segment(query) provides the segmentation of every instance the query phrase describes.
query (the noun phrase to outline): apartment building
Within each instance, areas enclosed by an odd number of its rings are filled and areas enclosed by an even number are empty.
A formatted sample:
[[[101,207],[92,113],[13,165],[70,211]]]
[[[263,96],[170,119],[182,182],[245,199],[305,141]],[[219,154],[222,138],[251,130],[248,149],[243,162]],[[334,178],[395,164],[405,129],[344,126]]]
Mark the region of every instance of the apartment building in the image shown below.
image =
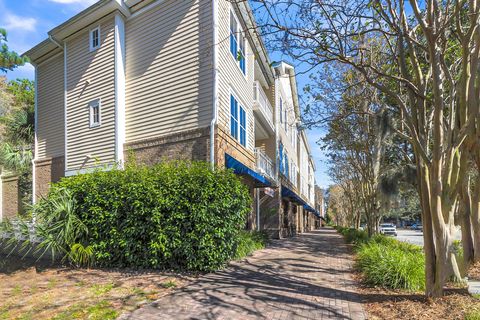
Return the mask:
[[[256,30],[256,24],[248,2],[232,3],[226,0],[101,0],[49,32],[48,38],[26,53],[35,67],[36,89],[36,121],[33,195],[37,199],[47,193],[50,184],[63,177],[86,173],[96,168],[108,169],[123,164],[133,154],[136,161],[149,165],[170,159],[203,160],[219,166],[233,169],[249,187],[256,202],[247,222],[248,228],[268,230],[273,237],[285,237],[304,230],[306,216],[314,214],[314,167],[305,133],[300,130],[300,109],[293,66],[283,62],[272,66],[262,40]]]

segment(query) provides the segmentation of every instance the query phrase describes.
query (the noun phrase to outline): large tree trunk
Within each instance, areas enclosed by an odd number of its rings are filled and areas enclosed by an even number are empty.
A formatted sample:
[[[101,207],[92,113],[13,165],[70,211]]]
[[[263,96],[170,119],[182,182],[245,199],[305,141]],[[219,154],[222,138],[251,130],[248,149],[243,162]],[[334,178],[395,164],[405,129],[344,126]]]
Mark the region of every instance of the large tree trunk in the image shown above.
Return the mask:
[[[462,233],[463,260],[465,269],[468,269],[469,265],[474,262],[475,250],[474,245],[472,225],[471,217],[472,215],[472,208],[471,195],[469,191],[470,183],[463,183],[461,187],[462,189],[460,194],[459,211],[459,223],[461,227]]]
[[[474,191],[472,197],[472,211],[471,220],[473,228],[474,250],[474,261],[480,261],[480,176],[478,176],[474,187]]]
[[[428,176],[428,169],[421,159],[417,159],[417,178],[419,182],[418,187],[422,209],[421,214],[423,229],[425,259],[426,289],[426,295],[430,297],[433,295],[435,285],[436,263],[436,258],[433,231],[432,220],[430,212],[430,194]]]

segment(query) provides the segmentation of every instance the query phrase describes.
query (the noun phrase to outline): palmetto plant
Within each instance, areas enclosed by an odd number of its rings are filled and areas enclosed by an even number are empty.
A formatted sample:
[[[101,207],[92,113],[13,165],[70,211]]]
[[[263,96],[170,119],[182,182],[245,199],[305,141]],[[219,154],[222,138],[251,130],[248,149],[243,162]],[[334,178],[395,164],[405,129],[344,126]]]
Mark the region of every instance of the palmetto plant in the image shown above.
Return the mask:
[[[38,205],[33,207],[33,215],[35,215],[37,235],[42,239],[36,250],[42,255],[49,253],[54,257],[60,255],[64,258],[74,258],[78,257],[82,261],[73,261],[78,265],[87,260],[85,256],[89,254],[91,256],[94,252],[83,250],[79,247],[79,243],[84,240],[88,230],[84,223],[80,220],[76,213],[76,201],[67,189],[58,189],[56,195],[43,200]]]
[[[0,165],[7,170],[16,172],[21,174],[29,170],[31,166],[31,162],[33,158],[33,155],[31,146],[15,146],[7,142],[2,143],[4,144],[0,144]]]
[[[23,109],[16,110],[6,116],[0,118],[0,123],[7,129],[5,133],[6,137],[5,136],[6,140],[10,141],[15,144],[28,144],[33,142],[34,134],[34,112],[27,107],[21,108]]]
[[[31,213],[31,217],[18,217],[14,220],[10,221],[5,221],[0,224],[0,241],[3,240],[1,236],[7,234],[6,245],[13,251],[18,250],[26,255],[32,252],[40,259],[47,254],[51,256],[53,260],[60,257],[62,261],[68,260],[76,267],[84,266],[89,267],[93,264],[93,246],[85,245],[88,232],[87,228],[77,215],[76,208],[76,201],[68,190],[64,188],[58,188],[53,195],[41,200],[38,204],[31,205],[28,211]]]

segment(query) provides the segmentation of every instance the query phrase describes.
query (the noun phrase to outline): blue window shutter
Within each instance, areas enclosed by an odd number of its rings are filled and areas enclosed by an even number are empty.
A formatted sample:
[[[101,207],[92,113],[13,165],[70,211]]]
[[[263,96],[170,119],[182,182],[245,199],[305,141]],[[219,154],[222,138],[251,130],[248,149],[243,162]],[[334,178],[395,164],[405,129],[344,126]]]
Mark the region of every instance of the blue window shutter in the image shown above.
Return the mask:
[[[278,154],[279,164],[280,171],[282,174],[284,169],[283,156],[283,144],[281,143],[280,142]]]
[[[233,12],[230,12],[230,51],[235,59],[237,60],[238,51],[237,38],[238,25],[234,15]]]
[[[240,67],[243,73],[246,74],[246,65],[245,56],[242,54],[240,58]]]
[[[285,173],[284,171],[285,176],[287,176],[288,178],[289,174],[288,175],[289,171],[289,164],[287,155],[286,154],[284,155],[285,161]]]

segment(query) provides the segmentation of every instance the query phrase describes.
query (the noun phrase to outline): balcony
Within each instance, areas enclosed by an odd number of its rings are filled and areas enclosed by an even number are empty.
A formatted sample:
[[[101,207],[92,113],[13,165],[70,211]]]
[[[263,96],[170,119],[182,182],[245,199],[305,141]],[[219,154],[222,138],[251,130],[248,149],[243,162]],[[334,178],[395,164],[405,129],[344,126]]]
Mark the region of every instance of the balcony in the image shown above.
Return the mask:
[[[265,176],[273,180],[277,180],[275,178],[275,168],[272,160],[266,155],[262,149],[256,148],[255,147],[255,152],[256,164],[258,171]]]
[[[253,89],[254,89],[254,103],[253,110],[254,112],[262,123],[263,126],[272,133],[274,132],[273,115],[273,109],[271,104],[259,81],[255,81]]]

